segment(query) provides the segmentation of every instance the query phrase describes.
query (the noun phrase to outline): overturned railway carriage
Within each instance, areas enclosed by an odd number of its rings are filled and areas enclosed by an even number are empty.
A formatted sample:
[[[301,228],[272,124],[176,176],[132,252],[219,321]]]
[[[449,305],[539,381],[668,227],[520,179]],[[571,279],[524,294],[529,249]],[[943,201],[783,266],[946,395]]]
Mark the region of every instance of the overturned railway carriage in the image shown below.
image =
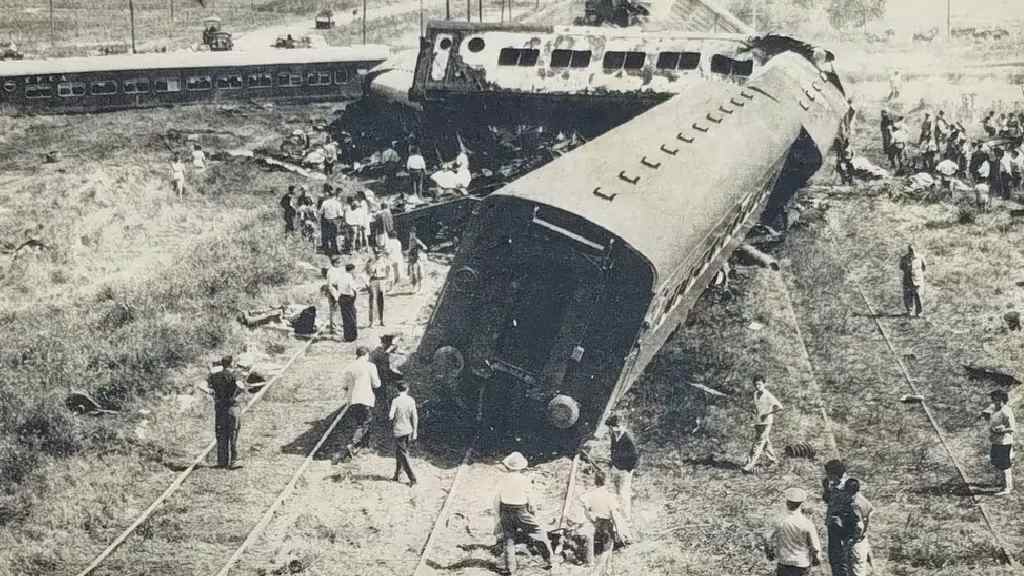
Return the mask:
[[[450,382],[457,397],[468,399],[483,393],[487,421],[501,438],[542,436],[544,446],[572,449],[593,432],[611,407],[622,397],[671,334],[768,203],[790,196],[822,163],[850,109],[840,87],[802,55],[787,53],[775,57],[742,87],[726,83],[703,83],[490,195],[483,202],[453,266],[420,347],[421,357],[439,367],[441,380]]]
[[[619,123],[656,104],[705,82],[743,83],[763,64],[746,43],[748,35],[733,33],[665,32],[615,28],[532,26],[446,22],[430,22],[417,59],[408,97],[430,111],[465,118],[478,118],[489,124],[528,124],[542,120],[547,126],[562,120],[607,127]],[[381,94],[397,92],[393,87],[402,66],[378,83]]]
[[[362,95],[364,74],[389,56],[389,48],[382,46],[369,45],[297,51],[225,52],[188,52],[90,57],[0,63],[0,112],[8,114],[91,112],[195,103],[257,100],[262,101],[314,102],[357,99]]]

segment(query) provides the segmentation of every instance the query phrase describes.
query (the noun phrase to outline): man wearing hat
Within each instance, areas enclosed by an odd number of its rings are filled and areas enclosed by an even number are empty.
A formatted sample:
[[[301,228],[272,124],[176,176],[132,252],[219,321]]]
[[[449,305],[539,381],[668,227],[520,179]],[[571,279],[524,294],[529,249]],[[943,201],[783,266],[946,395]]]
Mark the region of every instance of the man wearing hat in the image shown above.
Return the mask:
[[[373,408],[376,400],[374,390],[380,387],[380,380],[375,366],[369,362],[369,349],[364,346],[358,346],[356,352],[356,360],[347,367],[342,376],[343,384],[349,395],[349,411],[356,425],[350,443],[345,447],[349,456],[356,456],[360,448],[368,444],[367,436],[373,419]],[[332,459],[332,463],[337,463],[345,454],[337,454]]]
[[[213,396],[214,402],[218,468],[238,469],[243,465],[238,459],[237,437],[240,429],[241,410],[237,402],[239,392],[248,392],[247,386],[237,379],[231,368],[233,361],[232,355],[225,355],[219,362],[212,365],[207,380],[207,393]]]
[[[539,551],[545,563],[545,569],[550,569],[552,554],[549,543],[541,527],[534,517],[534,511],[530,496],[531,486],[530,480],[522,472],[529,465],[526,459],[520,452],[512,452],[501,462],[509,473],[500,482],[495,500],[495,513],[498,523],[496,530],[500,535],[504,544],[505,566],[505,574],[512,574],[516,573],[515,540],[516,534],[524,534],[529,538],[531,546]]]
[[[619,497],[624,515],[628,518],[631,517],[632,480],[633,473],[639,461],[639,453],[634,439],[631,433],[627,430],[625,418],[617,414],[613,414],[607,419],[606,423],[610,431],[610,468],[609,475],[615,494]]]
[[[812,522],[802,511],[802,506],[808,495],[801,488],[790,488],[785,491],[787,513],[779,518],[766,536],[765,552],[768,560],[776,562],[776,576],[805,576],[811,573],[811,568],[820,564],[821,545],[819,536]]]
[[[982,416],[987,416],[989,433],[991,446],[990,451],[990,460],[992,464],[999,472],[1003,489],[995,494],[999,496],[1009,495],[1013,491],[1012,465],[1015,424],[1015,418],[1008,404],[1008,393],[1004,390],[998,389],[991,391],[990,396],[992,403],[982,412]]]

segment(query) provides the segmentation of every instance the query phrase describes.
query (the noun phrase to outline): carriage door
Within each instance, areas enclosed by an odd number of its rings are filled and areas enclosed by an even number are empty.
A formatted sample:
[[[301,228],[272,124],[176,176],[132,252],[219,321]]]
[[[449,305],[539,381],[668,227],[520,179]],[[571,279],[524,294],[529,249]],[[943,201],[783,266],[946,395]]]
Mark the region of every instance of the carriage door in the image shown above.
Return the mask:
[[[433,59],[430,74],[430,81],[440,82],[444,80],[453,44],[453,37],[449,34],[439,34],[434,38]]]

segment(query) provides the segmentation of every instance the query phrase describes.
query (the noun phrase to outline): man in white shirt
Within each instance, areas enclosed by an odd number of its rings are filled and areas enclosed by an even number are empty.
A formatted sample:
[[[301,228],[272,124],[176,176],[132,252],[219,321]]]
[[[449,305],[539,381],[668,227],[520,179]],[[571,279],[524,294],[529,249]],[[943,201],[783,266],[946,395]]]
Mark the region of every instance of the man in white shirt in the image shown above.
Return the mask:
[[[392,293],[402,281],[402,270],[405,266],[401,241],[393,233],[389,235],[385,244],[385,248],[392,266],[391,283],[388,293]]]
[[[982,416],[987,416],[990,441],[990,460],[993,466],[998,470],[1003,488],[995,494],[999,496],[1009,495],[1013,489],[1012,466],[1015,424],[1015,418],[1008,404],[1008,395],[1006,391],[1000,389],[990,392],[992,403],[982,412]]]
[[[373,418],[373,407],[375,403],[375,396],[373,389],[378,388],[381,384],[376,367],[369,360],[369,349],[364,346],[359,346],[356,351],[356,360],[347,367],[342,376],[343,387],[349,392],[349,411],[356,425],[352,438],[346,449],[349,456],[356,456],[360,448],[368,444],[368,434]],[[332,463],[337,463],[345,455],[339,454],[332,458]]]
[[[344,342],[354,342],[357,337],[356,297],[357,289],[357,282],[352,274],[355,268],[354,264],[346,264],[343,269],[341,266],[342,258],[336,255],[331,257],[331,267],[327,272],[327,282],[326,286],[329,305],[329,329],[331,333],[335,333],[334,317],[336,308],[340,310]]]
[[[410,146],[409,155],[406,166],[411,182],[411,195],[418,201],[422,200],[426,169],[425,160],[417,146]]]
[[[770,466],[777,461],[771,442],[770,436],[775,414],[783,409],[782,405],[766,387],[766,381],[764,375],[756,375],[753,380],[756,389],[754,395],[754,411],[755,415],[754,430],[755,438],[746,463],[742,470],[747,473],[752,473],[762,453],[766,454]]]
[[[529,465],[526,459],[520,452],[513,452],[503,460],[502,464],[509,473],[500,481],[495,501],[495,515],[498,521],[495,532],[500,535],[504,544],[505,566],[505,574],[512,574],[516,573],[515,542],[517,534],[528,536],[531,547],[539,551],[545,563],[545,569],[551,569],[551,550],[546,535],[534,517],[534,510],[530,495],[530,480],[522,472]]]
[[[612,551],[616,540],[617,524],[623,521],[622,514],[618,499],[606,486],[606,474],[598,468],[594,475],[595,488],[579,497],[582,509],[586,516],[593,526],[593,538],[587,538],[586,562],[588,566],[594,564],[595,559],[603,562],[604,555]]]
[[[321,206],[319,213],[321,221],[321,242],[323,253],[330,255],[338,254],[337,237],[338,233],[337,222],[344,214],[344,207],[339,200],[338,201],[336,191],[328,191],[328,196]]]
[[[811,572],[811,567],[820,564],[821,545],[820,538],[812,522],[802,511],[802,505],[807,496],[805,491],[799,488],[789,488],[785,493],[787,513],[778,520],[766,536],[766,555],[769,561],[776,562],[776,576],[808,576]]]
[[[200,145],[198,143],[194,145],[192,153],[192,161],[193,167],[196,172],[201,172],[206,170],[206,156]]]
[[[400,473],[404,470],[410,481],[410,486],[414,486],[418,482],[411,466],[409,452],[409,444],[417,439],[418,425],[418,415],[415,400],[408,393],[408,385],[404,382],[399,382],[397,386],[399,393],[392,401],[389,414],[395,443],[395,454],[396,462],[393,480],[399,482]]]

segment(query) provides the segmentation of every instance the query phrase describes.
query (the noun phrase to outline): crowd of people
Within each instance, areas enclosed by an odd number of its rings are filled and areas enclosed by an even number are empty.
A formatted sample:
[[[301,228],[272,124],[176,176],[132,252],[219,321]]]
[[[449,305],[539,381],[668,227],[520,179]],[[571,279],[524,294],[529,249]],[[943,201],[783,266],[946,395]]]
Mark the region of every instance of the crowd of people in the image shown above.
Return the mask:
[[[947,189],[970,190],[993,197],[1008,198],[1024,185],[1024,151],[1021,146],[1024,135],[1024,113],[996,114],[990,111],[980,123],[986,137],[980,137],[981,129],[972,137],[968,129],[960,122],[949,119],[943,109],[934,114],[925,112],[917,132],[908,126],[908,119],[895,112],[882,110],[880,128],[883,148],[891,167],[897,175],[926,173],[934,177]]]

